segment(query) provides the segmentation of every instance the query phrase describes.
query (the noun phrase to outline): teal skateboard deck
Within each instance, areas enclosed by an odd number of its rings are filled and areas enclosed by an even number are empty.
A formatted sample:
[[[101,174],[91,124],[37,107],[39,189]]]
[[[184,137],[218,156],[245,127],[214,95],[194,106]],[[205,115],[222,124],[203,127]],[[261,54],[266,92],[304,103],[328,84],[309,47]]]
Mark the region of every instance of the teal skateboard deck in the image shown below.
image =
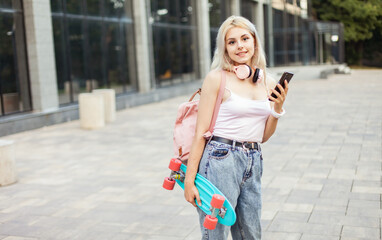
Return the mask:
[[[198,173],[195,178],[195,185],[199,192],[200,198],[203,205],[199,206],[196,201],[196,204],[199,208],[208,215],[215,215],[219,223],[224,225],[231,226],[235,223],[236,219],[236,215],[234,210],[232,206],[228,200],[220,190],[216,187],[208,180]],[[187,169],[187,166],[183,164],[180,165],[180,169],[178,171],[174,171],[174,169],[171,169],[171,162],[170,165],[170,169],[172,170],[169,180],[174,180],[184,191],[184,181]],[[214,209],[211,204],[214,194],[218,194],[224,198],[224,202],[222,207],[218,209]],[[163,187],[170,190],[174,187],[172,182],[172,188],[167,188],[164,183]]]

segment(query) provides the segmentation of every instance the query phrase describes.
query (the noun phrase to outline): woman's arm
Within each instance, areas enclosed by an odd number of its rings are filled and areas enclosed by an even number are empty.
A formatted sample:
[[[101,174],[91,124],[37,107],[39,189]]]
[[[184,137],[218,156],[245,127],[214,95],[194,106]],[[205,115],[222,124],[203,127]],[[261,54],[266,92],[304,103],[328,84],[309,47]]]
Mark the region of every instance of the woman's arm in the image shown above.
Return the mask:
[[[282,107],[286,98],[289,86],[288,87],[288,83],[285,79],[285,90],[280,84],[276,84],[281,91],[281,93],[279,93],[273,88],[275,87],[270,88],[271,92],[268,97],[270,97],[268,98],[274,102],[272,104],[271,102],[271,106],[277,114],[282,112]],[[278,118],[277,118],[272,115],[270,115],[267,120],[265,128],[262,143],[266,142],[274,133],[276,129],[278,121]],[[272,93],[276,94],[277,98],[274,98],[270,96]],[[271,85],[275,86],[275,83]]]
[[[202,136],[208,131],[212,117],[220,85],[221,75],[221,71],[211,71],[206,77],[203,84],[199,103],[198,112],[195,135],[192,144],[188,161],[187,168],[187,172],[185,180],[185,186],[184,191],[185,199],[196,207],[195,198],[200,206],[202,204],[199,197],[199,193],[194,183],[195,179],[206,142],[205,138]]]

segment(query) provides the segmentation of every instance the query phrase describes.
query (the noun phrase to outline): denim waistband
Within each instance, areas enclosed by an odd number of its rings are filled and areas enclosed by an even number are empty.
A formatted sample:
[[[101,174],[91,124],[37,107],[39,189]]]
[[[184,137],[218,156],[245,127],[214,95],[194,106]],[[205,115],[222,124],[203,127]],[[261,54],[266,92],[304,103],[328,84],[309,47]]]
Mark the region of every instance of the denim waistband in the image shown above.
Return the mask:
[[[259,144],[256,142],[241,142],[225,138],[217,136],[213,136],[211,139],[211,141],[214,141],[224,143],[230,145],[231,145],[234,147],[242,147],[243,149],[254,150],[259,150]]]

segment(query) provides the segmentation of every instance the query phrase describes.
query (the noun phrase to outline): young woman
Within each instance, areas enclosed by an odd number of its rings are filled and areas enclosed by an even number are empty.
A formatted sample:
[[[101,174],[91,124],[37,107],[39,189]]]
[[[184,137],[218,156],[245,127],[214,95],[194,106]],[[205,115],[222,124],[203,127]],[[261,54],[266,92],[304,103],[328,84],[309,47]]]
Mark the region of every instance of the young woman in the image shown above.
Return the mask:
[[[278,120],[285,112],[282,107],[288,91],[288,82],[285,83],[285,90],[278,84],[281,94],[274,90],[276,83],[267,76],[265,55],[256,30],[253,24],[243,17],[231,16],[221,24],[217,37],[217,44],[211,68],[203,83],[199,106],[196,131],[188,161],[188,167],[185,182],[185,199],[196,207],[195,200],[201,205],[199,194],[194,182],[197,172],[208,179],[223,192],[235,209],[237,216],[237,221],[231,228],[217,223],[216,230],[208,230],[203,227],[205,214],[198,208],[203,239],[214,239],[219,240],[226,239],[231,229],[232,239],[261,239],[261,227],[260,222],[262,201],[261,203],[261,195],[262,155],[259,143],[266,142],[275,132]],[[222,70],[226,75],[226,88],[212,137],[207,143],[202,135],[208,130],[222,77]],[[252,74],[244,79],[239,79],[239,74],[235,72],[237,66],[246,65],[252,67]],[[254,81],[253,77],[256,68],[262,69],[262,74]],[[276,94],[277,98],[270,97],[272,92]]]

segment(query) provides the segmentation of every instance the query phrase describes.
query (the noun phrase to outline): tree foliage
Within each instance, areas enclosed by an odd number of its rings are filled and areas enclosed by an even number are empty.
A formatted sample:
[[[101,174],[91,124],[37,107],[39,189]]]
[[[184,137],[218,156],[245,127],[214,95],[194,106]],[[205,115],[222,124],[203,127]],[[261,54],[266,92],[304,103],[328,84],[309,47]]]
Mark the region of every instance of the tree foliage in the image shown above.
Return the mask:
[[[312,13],[318,20],[329,21],[334,21],[343,23],[344,27],[345,49],[346,62],[349,64],[362,65],[378,66],[382,67],[382,53],[379,39],[381,39],[382,33],[382,0],[312,0]]]
[[[374,29],[379,29],[382,33],[382,0],[312,0],[313,11],[318,19],[326,21],[334,21],[343,22],[345,29],[345,41],[350,42],[356,42],[366,40],[372,38]]]

